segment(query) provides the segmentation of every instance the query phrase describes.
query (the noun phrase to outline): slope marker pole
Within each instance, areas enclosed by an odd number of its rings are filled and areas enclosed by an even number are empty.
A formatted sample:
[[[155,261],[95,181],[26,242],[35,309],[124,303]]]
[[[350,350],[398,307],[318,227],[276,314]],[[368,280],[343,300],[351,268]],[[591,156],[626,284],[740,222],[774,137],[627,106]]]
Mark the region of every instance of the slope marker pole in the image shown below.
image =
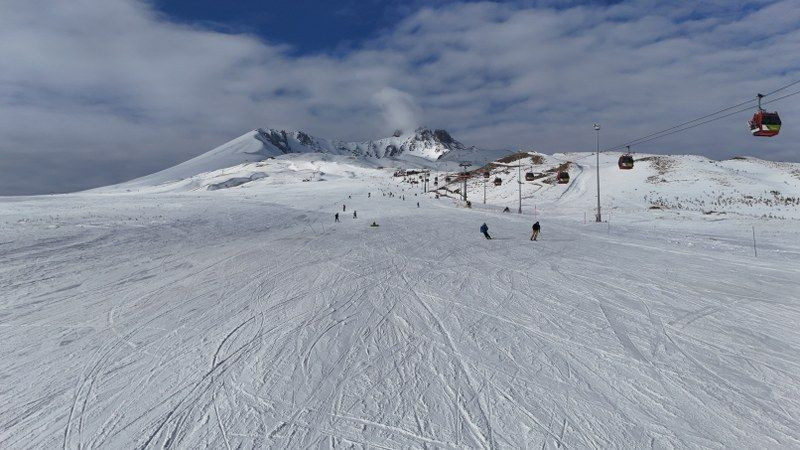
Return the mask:
[[[752,229],[753,247],[754,252],[754,256],[757,257],[757,248],[756,243],[755,228],[753,224]]]

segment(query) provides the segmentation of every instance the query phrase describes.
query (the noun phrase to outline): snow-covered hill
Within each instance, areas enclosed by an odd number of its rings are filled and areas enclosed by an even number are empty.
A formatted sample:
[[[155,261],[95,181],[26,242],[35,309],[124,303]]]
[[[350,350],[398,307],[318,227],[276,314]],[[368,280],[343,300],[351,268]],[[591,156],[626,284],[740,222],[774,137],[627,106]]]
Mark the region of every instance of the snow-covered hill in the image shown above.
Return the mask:
[[[621,171],[616,164],[620,153],[602,153],[600,159],[601,207],[606,219],[620,215],[656,217],[665,214],[685,214],[710,220],[733,217],[800,219],[800,164],[772,162],[753,158],[737,158],[721,161],[690,155],[659,155],[637,154],[634,169]],[[549,155],[530,153],[520,159],[521,163],[523,210],[549,214],[593,217],[596,206],[597,165],[594,153],[574,153]],[[504,163],[495,163],[475,170],[468,182],[468,197],[475,203],[483,202],[484,182],[482,174],[488,168],[492,177],[486,180],[486,198],[489,205],[517,210],[520,190],[516,158],[506,158]],[[570,175],[569,184],[556,184],[555,176],[559,168],[565,168]],[[460,188],[461,182],[452,176],[453,182],[445,188],[451,191]],[[532,173],[535,179],[531,182],[525,179],[526,173]],[[503,182],[499,187],[492,183],[497,177]],[[447,174],[438,173],[441,180]]]
[[[787,186],[783,168],[759,160],[712,162],[692,157],[675,157],[670,171],[647,159],[627,173],[603,166],[607,200],[629,209],[605,224],[583,223],[579,213],[593,202],[592,155],[548,155],[534,171],[573,160],[571,185],[531,185],[522,215],[500,213],[501,206],[514,204],[516,167],[499,173],[504,185],[489,188],[489,206],[481,205],[482,179],[471,188],[472,210],[451,199],[433,194],[351,156],[304,153],[216,170],[184,181],[131,191],[0,199],[0,448],[621,448],[796,448],[800,446],[800,334],[796,331],[800,315],[800,222],[735,216],[723,221],[685,220],[667,210],[644,210],[646,188],[674,192],[715,176],[739,189]],[[219,185],[223,180],[255,171],[266,174],[243,184]],[[543,223],[539,242],[528,239],[533,220]],[[477,230],[485,221],[494,240],[486,240]],[[750,237],[755,223],[759,257],[755,257]]]

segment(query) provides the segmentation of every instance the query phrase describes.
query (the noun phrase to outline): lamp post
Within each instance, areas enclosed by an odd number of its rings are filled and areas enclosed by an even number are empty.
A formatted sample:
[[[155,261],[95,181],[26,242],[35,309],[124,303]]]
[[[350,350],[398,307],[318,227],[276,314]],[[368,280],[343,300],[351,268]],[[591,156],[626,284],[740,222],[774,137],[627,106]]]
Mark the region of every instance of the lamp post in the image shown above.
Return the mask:
[[[600,125],[596,123],[592,126],[596,132],[596,163],[597,185],[597,203],[596,218],[596,222],[601,222],[601,215],[600,192],[600,161],[599,157],[600,153],[599,140]]]
[[[463,199],[466,203],[467,201],[467,168],[471,166],[471,164],[465,162],[461,162],[463,163],[459,164],[463,169],[462,175],[463,183]]]
[[[521,164],[522,158],[521,158],[519,159],[518,160],[518,183],[519,201],[518,212],[520,215],[522,211],[521,204],[522,206],[521,197],[521,188],[522,184],[521,173]]]

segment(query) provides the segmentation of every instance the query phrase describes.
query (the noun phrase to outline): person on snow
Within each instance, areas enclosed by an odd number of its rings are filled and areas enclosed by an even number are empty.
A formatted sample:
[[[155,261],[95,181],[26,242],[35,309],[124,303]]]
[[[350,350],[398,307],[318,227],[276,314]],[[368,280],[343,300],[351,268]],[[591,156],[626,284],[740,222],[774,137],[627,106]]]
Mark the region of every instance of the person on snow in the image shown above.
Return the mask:
[[[339,212],[335,213],[335,223],[336,223],[340,222],[339,217],[339,213],[337,213]]]
[[[505,207],[503,211],[505,213],[509,213],[510,211],[509,207]]]
[[[343,209],[342,210],[343,212],[346,211],[346,206],[347,205],[343,204]]]
[[[490,235],[488,233],[488,227],[486,223],[483,223],[481,227],[480,228],[480,232],[484,235],[486,239],[492,239]]]
[[[540,225],[538,221],[532,225],[532,234],[530,240],[532,241],[536,241],[538,236],[540,232]]]
[[[417,202],[417,206],[419,209],[420,205],[419,202]]]
[[[357,219],[357,211],[354,210],[353,213],[353,218],[356,219]]]
[[[368,198],[372,197],[371,196],[371,192],[368,192]]]

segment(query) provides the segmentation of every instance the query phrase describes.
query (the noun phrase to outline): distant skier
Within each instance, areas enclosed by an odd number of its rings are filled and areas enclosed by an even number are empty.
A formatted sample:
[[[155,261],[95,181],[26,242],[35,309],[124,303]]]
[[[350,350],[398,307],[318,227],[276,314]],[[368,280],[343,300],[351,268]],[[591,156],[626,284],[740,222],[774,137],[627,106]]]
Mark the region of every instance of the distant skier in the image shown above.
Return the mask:
[[[353,213],[353,218],[356,219],[357,219],[357,211],[354,210]]]
[[[530,240],[535,241],[536,241],[538,236],[540,232],[540,225],[538,221],[532,225],[532,234]]]
[[[339,217],[339,213],[337,213],[339,212],[335,213],[335,223],[336,223],[340,222]]]
[[[343,204],[343,209],[342,210],[343,212],[346,211],[346,206],[347,205]]]
[[[488,233],[488,227],[486,223],[483,223],[481,227],[480,228],[480,232],[484,235],[486,239],[492,239],[490,235]]]
[[[509,207],[505,207],[503,211],[505,213],[509,213],[510,211]]]
[[[371,196],[371,192],[368,192],[368,198],[372,197]]]
[[[417,204],[416,204],[419,209],[420,205],[418,201]]]

